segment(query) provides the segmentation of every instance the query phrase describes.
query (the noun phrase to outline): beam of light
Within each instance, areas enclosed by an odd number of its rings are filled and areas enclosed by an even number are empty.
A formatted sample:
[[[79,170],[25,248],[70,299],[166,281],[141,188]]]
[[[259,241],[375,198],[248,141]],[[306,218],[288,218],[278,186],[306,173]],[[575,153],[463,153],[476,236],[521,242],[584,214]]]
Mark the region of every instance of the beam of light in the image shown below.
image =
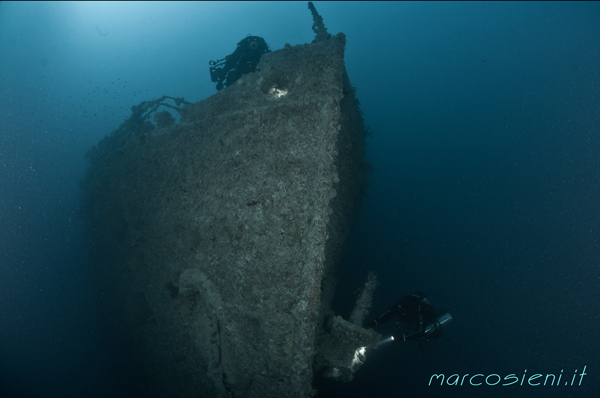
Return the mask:
[[[379,347],[390,342],[394,341],[394,336],[391,336],[381,340],[377,345],[377,347]]]

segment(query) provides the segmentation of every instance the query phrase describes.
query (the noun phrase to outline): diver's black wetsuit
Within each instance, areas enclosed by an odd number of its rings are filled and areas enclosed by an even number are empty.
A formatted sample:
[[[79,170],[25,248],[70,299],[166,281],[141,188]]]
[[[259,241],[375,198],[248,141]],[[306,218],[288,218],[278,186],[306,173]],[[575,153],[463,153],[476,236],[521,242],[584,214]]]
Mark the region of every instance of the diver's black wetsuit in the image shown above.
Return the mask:
[[[391,320],[397,318],[402,322],[405,328],[405,332],[403,336],[404,340],[419,340],[425,336],[425,328],[432,323],[436,322],[437,316],[435,309],[428,301],[424,293],[418,292],[406,296],[380,315],[378,318],[370,322],[367,326],[373,327]],[[434,338],[438,336],[432,335],[428,337]]]
[[[269,46],[263,38],[256,36],[248,36],[237,44],[236,50],[231,54],[225,57],[226,62],[218,77],[217,90],[221,90],[225,87],[229,86],[239,79],[244,74],[254,72],[263,54],[270,52]]]

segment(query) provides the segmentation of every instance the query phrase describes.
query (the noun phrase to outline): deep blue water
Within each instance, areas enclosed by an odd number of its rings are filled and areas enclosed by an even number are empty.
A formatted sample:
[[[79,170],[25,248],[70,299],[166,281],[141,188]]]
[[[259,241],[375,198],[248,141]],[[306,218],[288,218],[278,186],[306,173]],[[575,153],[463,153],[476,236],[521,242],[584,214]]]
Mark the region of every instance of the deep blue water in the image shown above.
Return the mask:
[[[416,345],[400,343],[369,352],[353,383],[321,385],[322,397],[502,397],[594,397],[600,389],[600,230],[600,3],[398,3],[315,3],[330,32],[347,34],[346,66],[373,135],[368,141],[368,158],[372,165],[371,184],[345,256],[335,307],[341,313],[352,302],[369,269],[380,276],[372,313],[377,314],[407,293],[423,289],[438,308],[450,308],[454,318],[441,339],[426,344],[422,353]],[[216,92],[208,76],[207,62],[233,52],[236,43],[249,33],[264,37],[273,50],[312,41],[311,17],[305,3],[0,3],[0,397],[61,397],[127,395],[127,388],[116,383],[100,342],[96,305],[102,298],[92,293],[84,249],[83,225],[78,215],[80,193],[78,184],[86,168],[85,151],[129,116],[131,106],[166,94],[197,102]],[[428,387],[431,374],[524,375],[564,373],[560,386],[450,386]],[[573,372],[586,366],[587,376],[571,385]]]

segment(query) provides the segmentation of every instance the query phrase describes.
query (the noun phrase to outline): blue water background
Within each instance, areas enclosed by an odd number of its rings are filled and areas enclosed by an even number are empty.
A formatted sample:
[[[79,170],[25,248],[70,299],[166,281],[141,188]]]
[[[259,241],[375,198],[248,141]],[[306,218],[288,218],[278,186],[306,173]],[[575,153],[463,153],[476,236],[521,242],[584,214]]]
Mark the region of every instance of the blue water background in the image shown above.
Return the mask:
[[[367,361],[350,384],[326,383],[320,386],[322,397],[505,397],[595,397],[600,389],[600,234],[600,4],[596,2],[428,3],[316,2],[330,32],[347,34],[346,66],[372,133],[366,154],[373,167],[370,187],[342,264],[335,306],[339,314],[348,310],[369,270],[376,271],[380,283],[374,297],[373,316],[410,291],[424,290],[437,307],[449,309],[454,317],[441,339],[424,345],[394,344],[367,353]],[[129,116],[132,105],[167,94],[195,102],[216,93],[208,74],[208,61],[229,54],[247,33],[264,37],[273,50],[313,40],[312,19],[305,2],[166,3],[0,2],[0,397],[96,397],[128,395],[127,387],[116,385],[100,339],[96,304],[103,299],[92,291],[84,247],[84,227],[78,213],[80,194],[78,186],[86,168],[85,152]],[[526,374],[564,372],[563,382],[587,365],[587,376],[573,386],[427,386],[431,374]]]

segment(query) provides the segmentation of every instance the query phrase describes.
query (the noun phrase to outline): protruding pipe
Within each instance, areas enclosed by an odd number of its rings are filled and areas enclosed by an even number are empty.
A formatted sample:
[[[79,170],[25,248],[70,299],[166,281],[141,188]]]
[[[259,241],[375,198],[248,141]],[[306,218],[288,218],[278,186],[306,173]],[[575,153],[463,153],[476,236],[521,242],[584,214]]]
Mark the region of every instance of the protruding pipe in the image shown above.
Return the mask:
[[[326,29],[322,18],[317,11],[312,2],[308,2],[308,7],[312,13],[313,19],[313,23],[312,28],[315,33],[315,38],[312,43],[314,43],[330,39],[332,35],[328,33]]]

